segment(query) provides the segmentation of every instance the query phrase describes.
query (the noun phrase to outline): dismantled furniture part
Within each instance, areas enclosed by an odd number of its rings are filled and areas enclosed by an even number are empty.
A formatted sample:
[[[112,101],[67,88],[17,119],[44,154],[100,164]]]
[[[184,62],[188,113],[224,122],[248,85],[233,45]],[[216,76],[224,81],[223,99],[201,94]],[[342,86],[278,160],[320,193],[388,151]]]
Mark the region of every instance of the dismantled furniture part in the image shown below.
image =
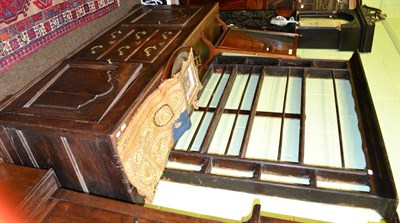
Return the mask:
[[[220,18],[226,23],[241,28],[287,32],[299,33],[298,48],[324,48],[337,49],[345,51],[353,51],[357,49],[361,52],[371,52],[374,34],[375,22],[383,20],[385,17],[381,10],[363,5],[358,5],[353,9],[340,7],[336,10],[313,8],[306,7],[306,3],[303,4],[298,11],[292,10],[226,10],[220,12]]]
[[[274,57],[287,58],[296,58],[297,49],[298,35],[293,33],[288,33],[280,32],[245,29],[238,28],[226,25],[219,17],[216,17],[216,21],[220,24],[223,31],[216,43],[213,43],[205,37],[202,33],[201,38],[210,50],[209,57],[203,66],[207,66],[210,61],[217,55],[223,53],[228,53],[245,54]]]
[[[218,2],[221,10],[286,10],[297,10],[301,9],[308,10],[326,10],[349,9],[354,9],[356,5],[361,5],[361,0],[301,0],[228,0],[230,1],[224,0],[179,0],[179,4],[183,5],[187,5],[189,4],[194,5],[199,4],[214,3]]]
[[[231,26],[245,29],[245,28],[249,29],[262,30],[274,31],[289,32],[294,33],[295,31],[296,24],[290,23],[285,26],[278,26],[271,23],[271,19],[272,20],[278,16],[279,16],[275,10],[221,10],[219,13],[220,17],[227,25]],[[294,11],[284,17],[291,17],[295,18],[297,14]]]
[[[306,11],[299,11],[297,18],[300,23],[296,28],[296,33],[300,34],[299,43],[299,47],[304,48],[336,48],[340,50],[347,51],[359,50],[361,52],[371,52],[372,48],[375,26],[375,22],[384,19],[379,9],[375,9],[364,5],[362,6],[358,6],[353,10],[339,10],[333,13],[329,12]]]
[[[192,126],[182,137],[171,152],[164,176],[168,180],[198,185],[301,200],[368,208],[375,210],[386,220],[393,219],[398,202],[394,182],[371,96],[358,52],[348,61],[331,60],[293,59],[237,56],[219,56],[215,57],[202,81],[204,86],[199,101],[199,109],[191,114]]]

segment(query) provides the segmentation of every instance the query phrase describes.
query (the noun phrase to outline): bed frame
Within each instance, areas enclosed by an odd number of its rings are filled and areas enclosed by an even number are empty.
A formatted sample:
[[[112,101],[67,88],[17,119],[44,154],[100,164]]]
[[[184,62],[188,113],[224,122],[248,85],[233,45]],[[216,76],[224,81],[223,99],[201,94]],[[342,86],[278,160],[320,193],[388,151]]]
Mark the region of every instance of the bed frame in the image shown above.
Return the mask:
[[[317,202],[346,205],[374,209],[387,220],[393,219],[398,202],[394,182],[375,110],[360,58],[359,53],[355,52],[349,61],[329,60],[263,58],[259,57],[221,56],[215,57],[203,79],[204,89],[200,98],[199,111],[192,113],[192,127],[176,145],[169,158],[169,162],[163,178],[173,181],[232,190]],[[336,136],[333,140],[334,147],[323,143],[319,148],[316,141],[308,136],[312,130],[314,111],[324,110],[323,104],[316,109],[308,105],[312,103],[308,87],[312,85],[312,81],[321,81],[331,88],[331,99],[334,112],[322,117],[334,121],[336,127],[329,137]],[[281,111],[256,109],[266,102],[262,93],[264,84],[269,80],[268,78],[283,78],[283,82]],[[258,134],[255,127],[264,119],[274,119],[278,127],[274,129],[273,122],[268,122],[261,138],[265,137],[264,143],[256,143],[252,134]],[[294,96],[299,98],[298,108],[294,113],[288,99]],[[293,141],[297,142],[295,148],[290,151],[293,156],[289,157],[288,148]],[[232,106],[230,94],[235,95],[239,102]],[[349,115],[353,111],[353,124],[348,124]],[[349,86],[348,93],[343,95],[342,86]],[[354,102],[345,107],[342,102],[350,99]],[[242,83],[242,93],[238,93],[237,83]],[[297,93],[291,90],[296,83],[293,79],[297,80]],[[348,125],[353,125],[354,132],[348,132]],[[243,81],[243,75],[248,75],[247,81]],[[218,124],[222,120],[231,124]],[[207,88],[214,84],[216,88]],[[271,152],[259,152],[263,149]],[[217,141],[224,141],[223,146]],[[331,161],[332,157],[336,157],[335,161]],[[329,130],[319,129],[323,132]]]

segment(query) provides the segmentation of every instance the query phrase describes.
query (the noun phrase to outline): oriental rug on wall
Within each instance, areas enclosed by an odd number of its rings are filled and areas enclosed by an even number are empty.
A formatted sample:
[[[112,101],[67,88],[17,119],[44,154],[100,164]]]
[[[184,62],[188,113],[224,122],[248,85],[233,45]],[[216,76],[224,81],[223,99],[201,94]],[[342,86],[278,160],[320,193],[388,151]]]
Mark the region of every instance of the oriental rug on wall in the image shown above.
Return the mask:
[[[109,12],[119,6],[119,0],[0,0],[0,74],[27,56],[54,40],[66,33]]]

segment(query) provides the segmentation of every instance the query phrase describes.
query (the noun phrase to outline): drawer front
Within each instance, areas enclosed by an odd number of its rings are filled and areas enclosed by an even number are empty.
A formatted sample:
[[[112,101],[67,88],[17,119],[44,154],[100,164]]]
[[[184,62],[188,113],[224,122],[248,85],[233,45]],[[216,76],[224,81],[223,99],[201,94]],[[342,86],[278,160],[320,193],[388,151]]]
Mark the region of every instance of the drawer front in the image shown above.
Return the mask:
[[[136,30],[129,26],[122,25],[118,25],[105,33],[92,42],[81,50],[76,54],[75,54],[74,58],[79,59],[97,60],[99,59],[116,46],[122,41],[130,34],[136,31]]]
[[[99,37],[96,41],[83,49],[77,54],[78,58],[91,60],[114,61],[120,62],[123,61],[151,63],[155,61],[162,52],[168,47],[170,43],[176,39],[181,32],[180,30],[164,29],[132,28],[128,36],[124,36],[122,40],[105,40],[103,36]],[[116,41],[112,44],[109,44],[111,41]]]
[[[177,37],[180,33],[182,31],[178,30],[157,30],[157,35],[155,35],[136,52],[133,56],[128,59],[128,61],[136,62],[151,63],[155,61],[165,50]]]
[[[150,29],[146,29],[141,28],[137,29],[121,42],[115,46],[105,55],[101,57],[101,60],[122,61],[126,61],[131,57],[145,44],[155,35],[158,33],[158,30]]]

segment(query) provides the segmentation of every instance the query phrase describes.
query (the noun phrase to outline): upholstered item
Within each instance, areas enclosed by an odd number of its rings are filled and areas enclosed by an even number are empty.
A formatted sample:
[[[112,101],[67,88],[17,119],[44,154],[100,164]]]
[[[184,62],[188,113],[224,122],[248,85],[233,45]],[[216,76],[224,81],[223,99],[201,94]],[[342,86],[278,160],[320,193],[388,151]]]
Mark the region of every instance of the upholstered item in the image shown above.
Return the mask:
[[[194,63],[193,54],[192,49],[185,56],[185,60],[180,62],[180,69],[168,79],[164,81],[155,91],[151,93],[141,105],[132,119],[125,132],[118,142],[118,151],[121,162],[130,183],[136,187],[139,194],[144,195],[147,202],[151,202],[154,196],[156,187],[166,166],[169,154],[173,146],[184,133],[191,126],[189,114],[197,104],[197,93],[202,86],[198,78],[198,71]]]
[[[184,131],[190,127],[189,116],[186,109],[186,102],[183,88],[178,78],[167,79],[157,90],[152,93],[140,107],[131,122],[132,124],[128,127],[127,131],[131,137],[127,137],[119,141],[122,146],[118,146],[120,158],[130,183],[135,186],[140,194],[146,197],[146,201],[150,202],[153,198],[155,189],[165,167],[169,153],[175,141]],[[178,136],[174,136],[177,132]]]

